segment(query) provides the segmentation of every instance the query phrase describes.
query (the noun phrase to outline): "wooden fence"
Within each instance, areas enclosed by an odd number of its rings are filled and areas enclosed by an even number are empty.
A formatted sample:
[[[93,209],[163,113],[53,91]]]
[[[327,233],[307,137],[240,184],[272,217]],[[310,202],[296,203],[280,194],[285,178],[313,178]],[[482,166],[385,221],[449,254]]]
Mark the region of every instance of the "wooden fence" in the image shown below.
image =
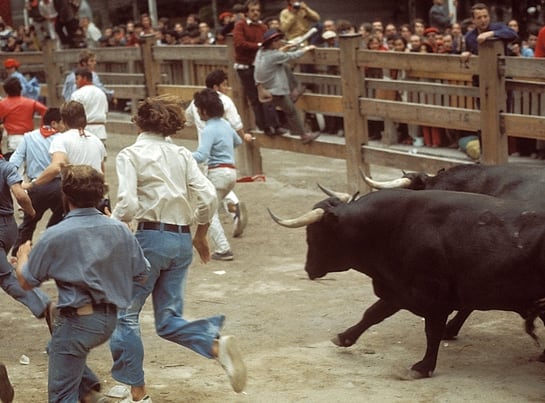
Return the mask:
[[[317,71],[326,71],[328,66],[337,68],[340,75],[296,73],[300,80],[316,89],[315,93],[306,93],[296,104],[301,111],[344,117],[344,141],[332,141],[328,135],[309,145],[302,145],[298,139],[290,136],[274,137],[256,134],[256,141],[245,145],[238,157],[239,173],[246,175],[261,173],[261,148],[272,148],[346,160],[348,191],[367,190],[359,174],[360,168],[368,172],[370,164],[431,172],[462,163],[472,163],[463,154],[446,156],[422,148],[417,154],[396,146],[395,126],[391,122],[481,133],[482,142],[482,164],[507,163],[507,135],[545,140],[545,82],[545,65],[543,60],[503,56],[503,43],[490,40],[481,45],[479,57],[471,57],[468,63],[461,63],[459,56],[412,53],[378,52],[359,49],[360,36],[341,36],[339,49],[319,49],[305,54],[298,62],[317,66]],[[247,128],[254,127],[250,108],[244,98],[240,83],[233,68],[234,54],[231,37],[226,46],[157,46],[151,37],[139,48],[101,48],[95,50],[99,63],[97,70],[107,87],[113,89],[117,98],[130,100],[133,109],[139,99],[156,94],[174,93],[189,101],[196,90],[203,87],[206,75],[215,68],[226,69],[232,89],[231,94]],[[43,52],[17,53],[24,71],[41,74],[45,83],[42,91],[49,105],[58,105],[63,101],[60,95],[65,74],[73,68],[78,57],[78,50],[56,51],[50,42]],[[385,130],[381,142],[369,141],[369,121],[374,119],[385,120]],[[127,122],[109,121],[108,130],[119,133],[133,133],[133,128]],[[398,79],[390,79],[388,74],[370,74],[377,71],[396,71]],[[182,137],[195,138],[194,131],[183,129]],[[404,95],[393,97],[378,96],[387,92]]]

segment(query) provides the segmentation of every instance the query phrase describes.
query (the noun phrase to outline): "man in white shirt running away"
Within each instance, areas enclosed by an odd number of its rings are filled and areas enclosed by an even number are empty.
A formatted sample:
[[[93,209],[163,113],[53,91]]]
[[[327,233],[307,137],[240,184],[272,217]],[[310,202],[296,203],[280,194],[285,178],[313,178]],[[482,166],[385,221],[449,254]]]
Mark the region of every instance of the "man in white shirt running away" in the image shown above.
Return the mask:
[[[221,69],[216,69],[207,75],[205,82],[207,88],[212,89],[217,92],[223,104],[225,112],[224,117],[244,141],[249,142],[253,141],[253,136],[249,133],[245,133],[243,129],[243,124],[239,114],[234,103],[229,96],[226,95],[228,88],[227,74]],[[231,214],[234,221],[233,233],[233,237],[239,237],[243,232],[247,224],[247,210],[244,202],[240,202],[234,191],[230,191],[224,198],[224,208]],[[194,104],[193,100],[186,110],[186,126],[196,125],[200,144],[201,133],[205,126],[205,122],[200,117]]]

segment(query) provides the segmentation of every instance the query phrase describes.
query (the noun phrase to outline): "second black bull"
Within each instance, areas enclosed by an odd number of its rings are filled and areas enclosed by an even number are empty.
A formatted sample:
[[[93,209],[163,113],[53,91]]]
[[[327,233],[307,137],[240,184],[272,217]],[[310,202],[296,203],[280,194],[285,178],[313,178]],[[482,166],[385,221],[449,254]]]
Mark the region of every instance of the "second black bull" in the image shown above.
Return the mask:
[[[442,170],[432,176],[422,172],[405,173],[401,178],[385,181],[375,181],[362,173],[364,181],[373,188],[378,189],[404,188],[414,190],[445,190],[483,194],[511,200],[532,201],[545,204],[545,169],[541,167],[518,165],[487,165],[460,165],[446,170]],[[443,338],[447,340],[456,338],[461,328],[471,313],[471,311],[459,311],[447,324]],[[353,344],[356,340],[341,340],[342,345]],[[545,351],[539,359],[545,362]]]
[[[423,359],[412,366],[407,378],[430,377],[436,366],[439,344],[444,333],[448,315],[454,311],[489,310],[493,309],[517,312],[526,319],[526,330],[533,338],[533,322],[539,312],[541,300],[545,295],[545,210],[526,202],[505,200],[483,195],[443,191],[384,190],[371,193],[347,204],[334,196],[317,204],[312,211],[298,218],[285,220],[271,214],[274,220],[282,226],[293,228],[306,226],[308,250],[305,269],[311,279],[323,277],[328,273],[354,269],[371,277],[374,291],[380,299],[365,312],[361,322],[337,336],[344,346],[355,342],[365,329],[404,309],[424,318],[427,347]]]

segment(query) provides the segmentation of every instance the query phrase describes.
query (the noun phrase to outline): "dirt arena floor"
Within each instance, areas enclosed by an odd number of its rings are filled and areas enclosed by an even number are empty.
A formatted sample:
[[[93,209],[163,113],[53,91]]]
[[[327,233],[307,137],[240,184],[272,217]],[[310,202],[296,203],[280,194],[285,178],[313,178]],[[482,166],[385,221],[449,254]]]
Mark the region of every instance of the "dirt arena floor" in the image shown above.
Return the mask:
[[[539,402],[545,400],[545,364],[535,361],[541,350],[524,332],[522,321],[513,313],[489,312],[475,313],[463,329],[458,340],[442,343],[436,371],[432,378],[416,381],[400,381],[396,374],[420,360],[425,351],[424,320],[407,312],[401,312],[367,331],[353,348],[340,348],[329,342],[332,337],[359,320],[364,309],[375,301],[369,278],[353,271],[329,275],[318,281],[309,281],[303,269],[306,251],[305,229],[286,229],[274,224],[265,209],[269,207],[281,217],[290,217],[306,211],[325,196],[316,187],[317,181],[333,189],[345,190],[346,181],[344,161],[269,150],[262,150],[266,181],[238,184],[235,191],[248,206],[249,222],[243,237],[230,240],[236,260],[229,262],[213,262],[205,265],[196,260],[191,267],[185,297],[187,318],[197,318],[223,312],[227,317],[224,333],[237,335],[248,369],[247,391],[238,395],[233,392],[219,364],[160,338],[155,334],[151,303],[146,304],[142,317],[142,329],[146,352],[145,367],[148,388],[154,403],[173,402],[423,402]],[[47,356],[44,351],[49,338],[45,322],[34,319],[26,308],[0,291],[0,337],[2,342],[0,360],[6,364],[16,392],[15,403],[45,402],[47,394]],[[111,359],[107,344],[92,351],[88,363],[103,381],[105,391],[116,384],[110,376]],[[135,141],[133,136],[111,135],[109,140],[108,179],[112,189],[116,189],[114,161],[117,150]],[[375,168],[371,174],[380,179],[400,174],[396,170]],[[42,286],[52,297],[56,293],[54,283],[48,282]],[[30,359],[29,365],[19,364],[22,354]],[[232,227],[225,216],[224,227],[230,235]],[[196,142],[180,142],[192,150]],[[543,326],[539,326],[538,335],[544,338]]]

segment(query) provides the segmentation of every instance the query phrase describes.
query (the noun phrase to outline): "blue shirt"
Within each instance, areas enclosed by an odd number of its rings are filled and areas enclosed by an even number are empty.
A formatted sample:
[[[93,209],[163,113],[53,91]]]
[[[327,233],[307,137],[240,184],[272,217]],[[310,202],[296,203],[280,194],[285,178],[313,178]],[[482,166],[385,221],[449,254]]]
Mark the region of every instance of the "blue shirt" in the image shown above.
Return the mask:
[[[220,164],[235,164],[234,152],[234,148],[242,143],[241,139],[227,121],[222,118],[213,118],[206,121],[205,127],[202,131],[198,148],[192,155],[198,163],[202,163],[207,162],[209,166]]]
[[[508,43],[518,38],[518,36],[516,32],[503,23],[491,23],[488,30],[493,31],[494,33],[494,38],[503,40],[506,48]],[[470,52],[475,55],[479,54],[478,53],[478,46],[477,36],[480,34],[476,28],[465,35],[466,50]],[[508,49],[504,49],[505,53],[507,53],[506,50]]]
[[[77,86],[75,80],[75,72],[71,72],[66,76],[63,88],[62,94],[65,101],[70,101],[73,92],[77,91]],[[97,73],[92,70],[92,84],[99,88],[105,93],[109,101],[113,97],[114,91],[106,89],[104,85],[101,81]]]
[[[2,157],[0,157],[0,216],[4,216],[13,214],[13,201],[12,196],[10,191],[10,187],[17,183],[22,182],[22,178],[17,171],[17,167],[13,164],[7,161]]]
[[[26,171],[27,175],[31,180],[36,178],[48,167],[51,162],[51,157],[49,151],[50,144],[59,133],[44,137],[41,133],[39,128],[25,134],[22,141],[10,158],[10,162],[14,164],[18,168],[22,166],[24,161],[26,164]]]
[[[32,286],[38,286],[47,279],[54,279],[58,289],[58,308],[69,307],[78,308],[88,303],[112,303],[122,310],[130,305],[132,294],[133,282],[145,278],[149,272],[149,265],[136,239],[125,224],[105,216],[94,208],[79,208],[70,211],[60,223],[48,228],[30,252],[29,259],[22,267],[22,274],[27,283]]]
[[[40,84],[35,76],[28,81],[23,74],[16,70],[12,73],[11,77],[16,77],[20,81],[22,89],[21,96],[28,98],[35,99],[33,100],[38,100],[40,93]]]

